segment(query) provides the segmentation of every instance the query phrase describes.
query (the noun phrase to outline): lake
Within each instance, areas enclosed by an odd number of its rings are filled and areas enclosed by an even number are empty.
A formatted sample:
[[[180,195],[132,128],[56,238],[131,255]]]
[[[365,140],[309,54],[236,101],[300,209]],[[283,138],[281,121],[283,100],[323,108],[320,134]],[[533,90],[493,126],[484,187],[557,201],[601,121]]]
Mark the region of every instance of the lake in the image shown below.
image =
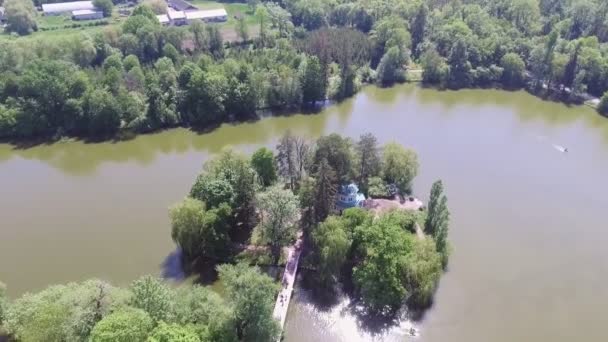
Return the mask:
[[[205,160],[228,145],[249,153],[261,146],[273,147],[285,130],[311,138],[334,132],[354,137],[372,131],[382,143],[395,140],[418,151],[421,168],[414,185],[414,193],[426,201],[433,180],[443,179],[451,213],[450,238],[453,249],[448,272],[443,276],[433,306],[415,326],[421,330],[420,341],[606,341],[605,310],[608,305],[608,229],[603,215],[608,208],[608,121],[590,108],[546,102],[525,93],[491,90],[440,91],[405,85],[387,89],[368,87],[352,99],[330,107],[318,114],[266,118],[256,122],[222,126],[207,135],[179,129],[138,137],[130,141],[98,143],[65,142],[20,149],[0,144],[0,279],[7,284],[11,296],[42,289],[48,285],[97,277],[123,286],[145,273],[159,274],[165,258],[172,252],[167,207],[185,196]],[[344,314],[340,306],[324,310],[311,305],[307,291],[301,290],[295,296],[286,325],[286,342],[331,341],[406,341],[401,328],[389,328],[381,336],[371,336],[352,315]]]

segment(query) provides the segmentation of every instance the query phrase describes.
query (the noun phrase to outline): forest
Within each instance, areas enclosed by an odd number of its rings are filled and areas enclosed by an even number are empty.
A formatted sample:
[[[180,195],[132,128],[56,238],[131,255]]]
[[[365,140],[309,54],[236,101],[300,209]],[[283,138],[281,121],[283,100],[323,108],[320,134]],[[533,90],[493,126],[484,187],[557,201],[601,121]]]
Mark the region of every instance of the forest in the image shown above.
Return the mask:
[[[418,78],[428,85],[444,88],[484,87],[525,88],[536,94],[570,102],[580,102],[586,95],[602,97],[608,88],[608,3],[600,0],[518,0],[409,1],[401,0],[354,1],[288,0],[269,2],[252,0],[249,8],[256,21],[256,34],[250,34],[247,26],[240,27],[238,40],[225,41],[216,25],[199,23],[181,27],[161,27],[153,9],[145,2],[119,25],[109,25],[100,30],[76,35],[0,40],[0,140],[54,139],[76,137],[102,139],[184,125],[203,132],[225,122],[255,119],[259,111],[285,112],[317,107],[329,99],[338,101],[353,95],[363,84],[374,83],[384,86]],[[24,0],[14,12],[16,20],[36,15],[33,4],[27,9],[30,0]],[[608,109],[608,96],[604,96],[598,108],[604,114]],[[10,24],[13,16],[12,10],[6,13]]]
[[[286,264],[286,250],[300,235],[303,240],[302,262],[309,271],[304,276],[320,296],[332,296],[337,288],[353,284],[349,295],[364,307],[367,315],[374,315],[389,320],[403,307],[422,311],[430,306],[441,275],[447,268],[451,248],[448,241],[449,211],[442,181],[435,182],[431,188],[428,205],[417,209],[394,209],[378,212],[360,205],[340,209],[338,200],[344,184],[355,182],[370,197],[383,199],[409,195],[419,167],[417,153],[393,141],[381,146],[374,135],[368,133],[355,140],[334,133],[311,141],[287,132],[280,140],[274,151],[261,147],[250,156],[228,149],[207,161],[184,199],[169,207],[170,235],[176,246],[186,278],[181,278],[177,283],[150,276],[140,278],[127,287],[118,287],[97,279],[63,285],[53,285],[37,293],[27,293],[16,299],[8,299],[0,285],[0,337],[4,332],[14,341],[155,341],[275,341],[280,332],[277,321],[272,315],[282,267]]]

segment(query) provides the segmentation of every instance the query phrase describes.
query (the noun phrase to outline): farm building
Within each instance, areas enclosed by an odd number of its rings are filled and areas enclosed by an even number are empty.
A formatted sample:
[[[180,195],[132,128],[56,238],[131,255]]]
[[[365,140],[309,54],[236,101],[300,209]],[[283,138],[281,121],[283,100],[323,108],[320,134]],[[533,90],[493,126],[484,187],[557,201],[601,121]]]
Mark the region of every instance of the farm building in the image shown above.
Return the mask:
[[[205,10],[193,11],[185,12],[188,22],[191,22],[195,20],[201,20],[207,22],[222,22],[227,21],[228,17],[226,10],[222,8],[222,9]]]
[[[47,4],[43,4],[42,8],[44,15],[53,15],[70,14],[74,11],[89,10],[93,11],[96,9],[92,1],[75,1],[73,2],[55,3]]]
[[[181,11],[176,11],[172,9],[168,9],[167,15],[172,25],[179,26],[187,24],[186,16],[185,12]]]
[[[161,14],[163,15],[158,15],[156,16],[161,25],[168,25],[170,24],[170,20],[167,14]]]
[[[173,9],[177,11],[184,11],[197,10],[199,9],[195,6],[186,1],[182,0],[168,0],[168,6]]]
[[[72,11],[72,19],[75,20],[89,20],[102,19],[103,17],[103,12],[95,10],[74,10],[76,11]]]

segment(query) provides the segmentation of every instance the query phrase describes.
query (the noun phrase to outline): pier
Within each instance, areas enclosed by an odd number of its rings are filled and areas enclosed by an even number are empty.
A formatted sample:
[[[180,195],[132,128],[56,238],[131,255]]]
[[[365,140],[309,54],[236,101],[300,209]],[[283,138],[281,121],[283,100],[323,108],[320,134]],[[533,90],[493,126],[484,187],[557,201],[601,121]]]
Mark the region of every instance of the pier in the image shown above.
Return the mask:
[[[302,235],[300,231],[295,244],[288,248],[287,261],[281,283],[281,289],[278,294],[273,313],[273,317],[280,322],[281,331],[283,328],[285,323],[289,305],[293,291],[301,252],[302,242]]]

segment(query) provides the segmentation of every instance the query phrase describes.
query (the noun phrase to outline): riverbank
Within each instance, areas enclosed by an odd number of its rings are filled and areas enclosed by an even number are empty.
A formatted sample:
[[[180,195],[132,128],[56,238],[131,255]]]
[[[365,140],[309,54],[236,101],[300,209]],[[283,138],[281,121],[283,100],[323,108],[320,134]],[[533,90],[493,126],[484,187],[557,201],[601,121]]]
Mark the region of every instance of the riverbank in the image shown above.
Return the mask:
[[[212,133],[224,125],[232,125],[251,124],[269,117],[288,117],[301,114],[315,115],[338,105],[342,102],[351,100],[352,98],[339,101],[326,100],[323,104],[318,103],[313,106],[306,107],[301,110],[293,110],[265,108],[256,110],[257,114],[247,120],[237,120],[233,119],[229,121],[212,125],[203,129],[198,128],[185,125],[172,126],[138,133],[130,130],[124,130],[113,136],[105,137],[76,137],[54,136],[44,136],[33,139],[4,139],[0,138],[0,144],[9,144],[18,149],[26,149],[41,145],[60,143],[80,142],[88,144],[106,143],[104,142],[117,143],[126,142],[143,135],[153,135],[162,132],[179,128],[188,130],[201,135]],[[421,80],[408,80],[407,84],[426,89],[451,92],[456,92],[480,90],[491,90],[502,91],[508,93],[520,91],[524,90],[531,95],[544,101],[569,105],[581,105],[583,104],[595,109],[599,103],[599,99],[587,94],[584,102],[576,103],[570,103],[559,98],[536,93],[527,88],[515,89],[507,89],[497,84],[493,87],[483,88],[478,87],[457,89],[440,89],[432,85],[423,84]],[[362,91],[367,88],[384,89],[401,88],[405,85],[396,84],[389,87],[382,87],[375,84],[363,84]],[[608,118],[599,113],[596,113],[603,118]],[[415,70],[413,71],[419,72],[422,70]],[[356,93],[353,97],[357,97]]]

